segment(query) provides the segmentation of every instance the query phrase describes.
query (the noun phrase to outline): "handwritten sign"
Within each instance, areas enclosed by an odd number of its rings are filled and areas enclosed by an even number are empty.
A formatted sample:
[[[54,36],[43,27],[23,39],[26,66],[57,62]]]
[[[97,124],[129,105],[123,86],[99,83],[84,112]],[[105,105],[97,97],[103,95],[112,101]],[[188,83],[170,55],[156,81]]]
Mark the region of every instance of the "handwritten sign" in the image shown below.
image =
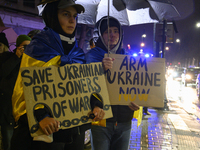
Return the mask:
[[[34,110],[39,106],[43,106],[47,107],[54,118],[60,121],[61,127],[63,129],[71,128],[77,126],[87,123],[91,122],[88,116],[90,112],[91,114],[90,98],[93,93],[99,94],[102,98],[105,114],[105,119],[112,117],[112,113],[110,105],[109,99],[102,63],[93,63],[89,64],[74,64],[70,65],[68,64],[62,67],[50,66],[52,67],[35,67],[21,68],[21,73],[23,86],[29,125],[32,136],[37,136],[44,133],[38,128],[38,123],[34,116]]]
[[[111,105],[128,105],[131,101],[141,106],[154,107],[164,107],[164,96],[165,74],[165,59],[161,58],[157,58],[149,57],[151,58],[140,57],[136,57],[129,55],[110,54],[109,57],[114,58],[113,68],[106,73],[107,82],[107,86]]]

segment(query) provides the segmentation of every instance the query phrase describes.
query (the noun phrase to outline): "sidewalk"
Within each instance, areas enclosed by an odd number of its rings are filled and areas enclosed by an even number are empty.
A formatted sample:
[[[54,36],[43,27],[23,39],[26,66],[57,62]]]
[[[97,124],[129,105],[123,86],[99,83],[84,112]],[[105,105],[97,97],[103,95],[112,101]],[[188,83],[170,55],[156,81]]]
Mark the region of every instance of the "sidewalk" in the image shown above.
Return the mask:
[[[172,101],[173,102],[169,102],[169,111],[165,111],[158,109],[148,109],[148,111],[152,114],[150,115],[143,116],[143,119],[141,124],[137,129],[137,121],[133,120],[132,125],[132,130],[131,134],[129,150],[200,150],[200,123],[196,117],[191,114],[189,114],[181,108],[178,106]]]

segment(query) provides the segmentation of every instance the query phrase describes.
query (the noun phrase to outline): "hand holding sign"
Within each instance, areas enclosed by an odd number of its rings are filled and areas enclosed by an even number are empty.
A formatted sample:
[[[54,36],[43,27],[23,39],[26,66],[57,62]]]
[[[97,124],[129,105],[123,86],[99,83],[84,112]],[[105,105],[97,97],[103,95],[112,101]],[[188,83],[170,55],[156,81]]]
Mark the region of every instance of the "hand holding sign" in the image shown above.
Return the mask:
[[[104,69],[105,71],[112,68],[113,64],[114,58],[106,57],[105,58],[104,57],[102,61]]]
[[[43,132],[47,135],[49,135],[53,133],[58,131],[59,130],[60,122],[54,119],[55,118],[48,117],[46,117],[40,121],[39,124]]]
[[[135,111],[139,109],[139,106],[133,102],[129,102],[131,103],[128,105],[131,110]]]
[[[93,110],[93,112],[95,116],[96,117],[92,120],[94,121],[98,121],[102,120],[105,114],[104,110],[99,107],[95,107]]]

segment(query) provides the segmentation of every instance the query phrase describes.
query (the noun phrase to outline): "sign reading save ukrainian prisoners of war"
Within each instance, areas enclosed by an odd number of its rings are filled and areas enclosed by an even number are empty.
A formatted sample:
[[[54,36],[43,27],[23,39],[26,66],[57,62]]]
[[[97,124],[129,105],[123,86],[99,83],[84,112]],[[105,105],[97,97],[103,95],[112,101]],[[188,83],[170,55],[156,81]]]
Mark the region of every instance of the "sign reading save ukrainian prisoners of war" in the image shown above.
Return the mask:
[[[112,113],[110,105],[109,99],[102,63],[94,63],[90,64],[68,64],[64,66],[60,67],[53,66],[47,67],[33,67],[21,68],[21,73],[25,99],[30,131],[32,136],[37,136],[43,134],[34,116],[34,110],[38,107],[46,106],[49,110],[52,115],[56,120],[60,121],[60,128],[63,129],[71,128],[77,126],[87,123],[89,123],[93,120],[89,118],[89,114],[91,114],[90,98],[92,94],[97,93],[98,100],[102,98],[103,104],[103,108],[105,112],[105,116],[104,119],[112,117]]]
[[[144,57],[136,57],[129,55],[109,54],[109,57],[115,58],[112,69],[108,70],[106,74],[107,82],[107,86],[111,105],[129,105],[130,102],[133,102],[141,106],[154,107],[164,107],[164,97],[165,75],[165,59],[161,58],[157,58],[151,57],[148,58]]]

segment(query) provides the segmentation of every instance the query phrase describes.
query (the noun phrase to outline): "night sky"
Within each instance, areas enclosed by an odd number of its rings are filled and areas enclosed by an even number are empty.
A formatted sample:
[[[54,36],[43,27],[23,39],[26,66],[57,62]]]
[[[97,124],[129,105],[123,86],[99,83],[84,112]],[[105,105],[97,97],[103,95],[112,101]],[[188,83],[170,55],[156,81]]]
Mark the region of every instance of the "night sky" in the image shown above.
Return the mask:
[[[175,43],[166,43],[166,46],[170,47],[168,52],[167,50],[165,54],[166,62],[171,63],[175,65],[179,62],[182,64],[180,65],[186,67],[189,65],[193,64],[197,66],[198,66],[200,59],[200,28],[197,28],[196,25],[197,22],[200,22],[200,0],[194,0],[194,6],[192,5],[191,0],[185,0],[186,2],[181,4],[181,0],[173,0],[172,2],[177,9],[181,16],[182,17],[176,18],[174,19],[177,27],[178,33],[175,33],[174,37],[174,41],[178,38],[182,42],[178,43],[174,42]],[[131,49],[136,52],[140,50],[140,44],[142,41],[142,37],[141,37],[144,32],[147,36],[144,40],[145,43],[144,52],[152,52],[153,54],[153,47],[154,43],[153,36],[154,35],[153,24],[141,24],[143,25],[125,26],[123,27],[124,33],[124,46],[122,47],[126,48],[127,44],[131,44]]]

